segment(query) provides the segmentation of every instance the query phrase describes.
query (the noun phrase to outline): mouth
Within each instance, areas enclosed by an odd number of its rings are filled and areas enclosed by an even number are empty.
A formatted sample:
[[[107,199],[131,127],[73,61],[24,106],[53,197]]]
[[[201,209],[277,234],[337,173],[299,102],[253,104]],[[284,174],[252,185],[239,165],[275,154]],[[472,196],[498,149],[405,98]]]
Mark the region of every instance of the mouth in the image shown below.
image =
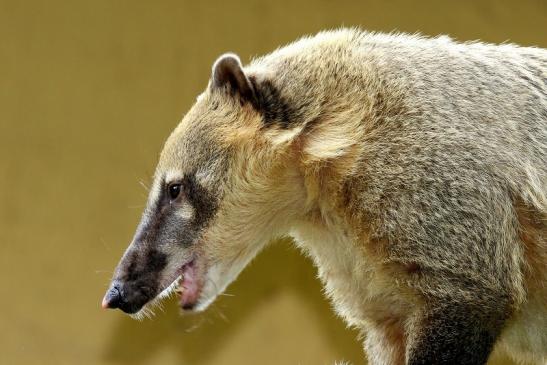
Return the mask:
[[[193,259],[180,267],[180,269],[176,271],[177,276],[157,297],[156,299],[161,299],[169,296],[173,293],[177,294],[179,301],[179,306],[186,311],[190,311],[194,309],[198,303],[201,292],[203,286],[203,282],[200,268],[195,259]]]
[[[177,280],[178,284],[175,292],[178,294],[180,307],[184,310],[193,310],[199,299],[203,285],[195,259],[182,266],[181,271],[182,271]]]
[[[135,319],[141,320],[146,317],[151,317],[155,314],[153,308],[160,304],[162,300],[174,294],[178,295],[180,308],[184,311],[199,311],[203,307],[201,298],[205,280],[205,265],[194,257],[192,260],[188,261],[177,269],[164,283],[161,287],[163,288],[158,294],[139,305],[138,300],[133,300],[133,305],[124,299],[122,294],[124,289],[118,284],[113,286],[107,293],[103,299],[102,308],[118,308],[128,314]],[[127,296],[127,287],[125,293]]]

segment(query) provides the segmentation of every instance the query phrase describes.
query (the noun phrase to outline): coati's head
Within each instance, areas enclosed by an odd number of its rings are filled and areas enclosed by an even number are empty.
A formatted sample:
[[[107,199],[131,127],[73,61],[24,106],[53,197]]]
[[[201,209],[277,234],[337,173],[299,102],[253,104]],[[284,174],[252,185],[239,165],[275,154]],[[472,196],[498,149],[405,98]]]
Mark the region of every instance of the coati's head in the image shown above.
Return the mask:
[[[121,259],[102,304],[104,308],[118,308],[128,313],[138,313],[149,303],[174,291],[179,291],[181,307],[185,310],[203,310],[220,294],[266,243],[276,236],[286,233],[290,222],[306,203],[303,180],[299,173],[295,150],[286,135],[291,133],[281,119],[279,123],[265,123],[284,116],[284,111],[269,81],[244,71],[237,56],[228,54],[218,59],[214,66],[211,80],[208,87],[168,139],[161,154],[145,210],[132,242]]]

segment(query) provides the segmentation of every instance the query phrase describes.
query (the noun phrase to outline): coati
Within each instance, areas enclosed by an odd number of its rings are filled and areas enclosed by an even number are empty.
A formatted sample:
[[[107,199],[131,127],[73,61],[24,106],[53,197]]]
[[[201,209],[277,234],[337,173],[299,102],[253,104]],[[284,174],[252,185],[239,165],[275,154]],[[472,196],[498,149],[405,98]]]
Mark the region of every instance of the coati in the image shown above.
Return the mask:
[[[130,314],[141,314],[155,299],[177,289],[183,310],[202,311],[214,300],[264,246],[277,237],[290,235],[301,249],[313,258],[327,294],[341,318],[364,333],[364,345],[370,364],[485,364],[494,349],[507,352],[517,360],[544,365],[547,355],[547,50],[508,44],[458,43],[447,37],[428,38],[416,35],[371,33],[353,29],[342,29],[309,36],[243,66],[236,54],[224,54],[214,63],[209,85],[170,136],[160,156],[145,211],[132,242],[121,259],[102,304],[106,308],[118,308]]]

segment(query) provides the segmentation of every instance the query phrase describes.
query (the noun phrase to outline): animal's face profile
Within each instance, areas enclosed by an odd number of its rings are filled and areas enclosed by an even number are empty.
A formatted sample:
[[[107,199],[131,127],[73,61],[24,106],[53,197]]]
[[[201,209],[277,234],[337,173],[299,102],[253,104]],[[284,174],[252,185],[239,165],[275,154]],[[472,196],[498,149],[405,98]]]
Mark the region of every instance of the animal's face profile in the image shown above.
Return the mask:
[[[333,302],[337,313],[367,336],[364,343],[371,364],[485,364],[495,346],[516,352],[516,357],[545,364],[545,287],[538,283],[545,283],[545,143],[545,91],[540,82],[547,55],[544,50],[507,45],[498,46],[479,43],[459,44],[449,39],[340,30],[303,39],[256,60],[244,69],[236,55],[224,55],[214,65],[210,84],[166,142],[157,167],[146,208],[131,245],[121,259],[103,302],[103,308],[118,308],[135,315],[147,314],[148,304],[178,289],[182,309],[192,311],[204,310],[268,242],[288,234],[314,260],[327,295]]]
[[[254,92],[252,83],[243,72],[237,56],[229,55],[219,59],[213,68],[213,76],[209,86],[166,142],[157,167],[147,204],[133,241],[123,256],[115,272],[111,286],[103,300],[103,308],[119,308],[128,314],[141,313],[144,306],[156,298],[161,298],[175,291],[179,291],[181,307],[185,310],[202,310],[214,300],[268,241],[282,233],[279,229],[290,214],[280,218],[278,213],[290,207],[275,202],[288,201],[299,204],[299,196],[279,197],[295,194],[297,181],[294,170],[287,168],[289,153],[278,145],[272,144],[261,129],[261,114],[252,101]]]
[[[287,234],[314,260],[327,295],[333,302],[337,313],[367,336],[364,343],[371,364],[485,364],[494,348],[506,348],[518,358],[545,364],[545,307],[545,183],[545,101],[542,74],[547,58],[546,50],[508,45],[498,46],[479,43],[458,44],[450,39],[341,30],[303,39],[256,60],[244,69],[235,55],[225,55],[215,63],[208,87],[166,142],[157,167],[145,212],[132,242],[117,267],[102,305],[138,315],[147,313],[149,303],[179,288],[181,308],[198,312],[211,303],[270,240]]]

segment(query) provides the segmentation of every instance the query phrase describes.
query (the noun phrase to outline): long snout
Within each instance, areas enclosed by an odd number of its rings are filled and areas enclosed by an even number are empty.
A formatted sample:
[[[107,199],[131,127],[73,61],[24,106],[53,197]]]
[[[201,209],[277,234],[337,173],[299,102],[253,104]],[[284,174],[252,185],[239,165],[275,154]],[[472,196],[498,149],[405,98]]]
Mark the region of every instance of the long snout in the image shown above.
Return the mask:
[[[177,236],[178,232],[185,237],[190,237],[180,217],[170,211],[172,206],[168,204],[166,209],[162,208],[165,204],[159,201],[150,203],[144,213],[131,243],[123,255],[115,270],[111,284],[102,301],[102,308],[119,309],[127,313],[136,313],[147,303],[155,298],[164,288],[162,287],[163,277],[166,276],[165,270],[170,259],[173,246],[166,245],[165,242],[176,242],[183,241]]]
[[[155,298],[157,294],[161,291],[160,282],[163,270],[167,263],[167,255],[155,249],[141,243],[133,243],[123,256],[115,271],[113,279],[108,289],[103,298],[101,306],[105,309],[119,309],[127,313],[132,314],[138,312],[146,303]]]

